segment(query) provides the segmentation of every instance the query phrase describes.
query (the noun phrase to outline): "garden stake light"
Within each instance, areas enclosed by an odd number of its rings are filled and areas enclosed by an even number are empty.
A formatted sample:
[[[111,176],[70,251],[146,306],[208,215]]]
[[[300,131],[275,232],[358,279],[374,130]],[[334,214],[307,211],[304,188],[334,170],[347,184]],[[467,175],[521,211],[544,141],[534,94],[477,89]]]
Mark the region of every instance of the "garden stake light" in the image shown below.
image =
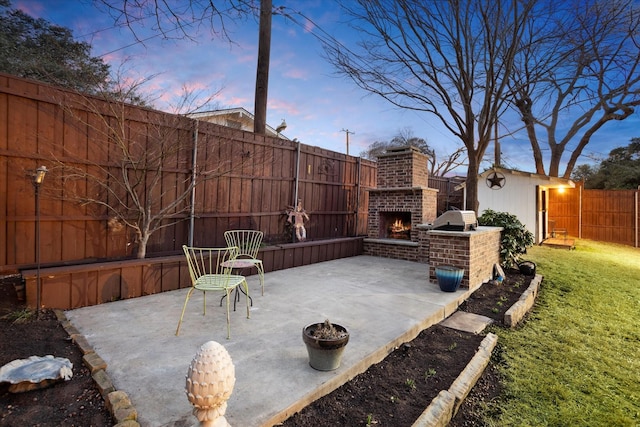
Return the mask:
[[[38,318],[40,313],[41,297],[40,268],[40,217],[39,194],[39,190],[42,183],[48,170],[45,166],[40,166],[36,171],[33,181],[35,192],[35,208],[36,214],[35,237],[35,249],[36,271],[36,315]]]

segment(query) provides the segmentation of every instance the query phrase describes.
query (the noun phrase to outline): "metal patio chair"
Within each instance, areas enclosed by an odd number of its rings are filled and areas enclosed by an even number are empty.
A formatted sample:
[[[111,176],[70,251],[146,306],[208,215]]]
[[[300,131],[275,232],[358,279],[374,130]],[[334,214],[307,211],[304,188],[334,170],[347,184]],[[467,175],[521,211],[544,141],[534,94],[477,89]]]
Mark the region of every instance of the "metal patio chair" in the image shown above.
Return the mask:
[[[264,270],[262,261],[258,257],[258,253],[262,243],[263,237],[263,232],[255,230],[229,230],[224,233],[224,236],[227,246],[237,247],[239,251],[238,252],[237,260],[247,261],[257,268],[261,286],[262,294],[264,296]]]
[[[250,318],[248,287],[245,277],[240,275],[232,274],[232,268],[223,266],[226,261],[234,261],[238,252],[237,247],[215,248],[207,248],[189,247],[183,244],[183,250],[186,256],[192,285],[186,296],[181,315],[175,334],[178,335],[188,301],[195,290],[204,292],[203,315],[206,315],[206,292],[223,291],[226,297],[227,331],[227,339],[230,339],[230,294],[240,286],[245,294],[247,302],[247,318]],[[234,311],[235,309],[235,296],[234,298]]]

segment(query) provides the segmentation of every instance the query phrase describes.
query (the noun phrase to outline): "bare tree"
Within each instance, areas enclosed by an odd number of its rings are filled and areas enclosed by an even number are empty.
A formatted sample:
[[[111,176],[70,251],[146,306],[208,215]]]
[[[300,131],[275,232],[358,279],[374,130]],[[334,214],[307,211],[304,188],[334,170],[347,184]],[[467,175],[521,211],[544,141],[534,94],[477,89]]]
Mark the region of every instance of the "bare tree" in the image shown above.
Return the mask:
[[[465,147],[458,147],[455,151],[445,156],[442,160],[438,160],[434,151],[433,162],[430,161],[430,176],[438,176],[442,177],[453,171],[458,167],[466,165],[466,151]]]
[[[138,258],[145,258],[149,239],[153,233],[186,219],[193,206],[192,195],[194,188],[204,181],[219,177],[231,171],[230,158],[245,160],[249,157],[230,141],[206,141],[198,138],[197,122],[183,115],[169,114],[133,106],[106,96],[102,98],[79,96],[59,101],[64,111],[75,122],[74,131],[86,136],[88,150],[75,150],[78,154],[53,155],[55,162],[53,171],[61,181],[57,196],[65,200],[77,202],[98,218],[108,218],[107,224],[113,230],[125,228],[134,232]],[[209,154],[203,164],[196,163],[198,147],[217,145],[221,146],[212,153],[218,153],[219,157]],[[120,91],[124,100],[128,98],[128,91],[121,86]],[[140,82],[131,85],[130,90],[137,92]]]
[[[145,38],[139,34],[139,22],[154,19],[154,29],[165,38],[185,38],[192,39],[204,23],[208,22],[209,29],[213,35],[233,42],[227,29],[227,23],[250,16],[259,16],[258,49],[254,104],[254,133],[265,134],[266,126],[271,37],[271,20],[274,13],[279,14],[283,12],[284,6],[273,9],[272,0],[226,0],[222,1],[206,0],[189,0],[179,4],[171,4],[162,0],[141,1],[133,0],[98,0],[108,10],[117,25],[124,25],[130,29],[138,41],[144,43]]]
[[[537,8],[537,19],[529,21],[516,62],[517,66],[512,76],[513,105],[523,121],[532,148],[537,173],[546,174],[542,144],[545,140],[550,151],[548,170],[549,176],[560,176],[560,169],[563,158],[567,163],[562,177],[569,178],[579,157],[595,133],[609,122],[623,120],[631,116],[640,102],[640,42],[638,31],[640,24],[637,2],[630,0],[576,0],[571,2],[541,1]]]
[[[327,43],[325,49],[327,56],[341,74],[349,77],[364,90],[380,96],[401,108],[425,112],[434,116],[465,146],[468,158],[467,177],[467,207],[477,209],[477,184],[480,162],[490,142],[494,125],[505,108],[505,96],[522,34],[532,6],[528,0],[447,0],[427,2],[415,0],[357,0],[357,5],[348,9],[353,25],[363,36],[358,48],[348,48],[339,43]]]
[[[371,144],[367,150],[361,152],[360,156],[367,159],[375,160],[379,155],[384,154],[388,148],[400,146],[411,146],[416,148],[428,156],[428,171],[430,176],[443,176],[457,168],[465,165],[466,151],[463,147],[459,147],[452,153],[444,156],[444,159],[439,161],[436,151],[431,147],[425,139],[413,136],[413,132],[409,127],[401,130],[389,141],[377,141]]]
[[[459,147],[451,153],[443,156],[442,160],[439,160],[438,156],[434,148],[429,145],[423,138],[415,137],[410,129],[405,128],[398,133],[390,142],[390,146],[399,145],[408,145],[416,147],[422,152],[428,156],[428,167],[430,176],[444,176],[458,167],[466,165],[466,151],[464,147]]]
[[[151,28],[167,39],[194,39],[197,33],[203,26],[207,27],[213,36],[232,41],[228,29],[228,23],[241,19],[245,19],[248,15],[256,14],[258,9],[257,0],[225,0],[221,1],[207,0],[191,0],[175,3],[162,0],[141,1],[137,0],[95,0],[96,4],[101,4],[113,19],[115,25],[127,27],[139,42],[143,42],[148,38],[148,34],[141,33],[143,28]]]

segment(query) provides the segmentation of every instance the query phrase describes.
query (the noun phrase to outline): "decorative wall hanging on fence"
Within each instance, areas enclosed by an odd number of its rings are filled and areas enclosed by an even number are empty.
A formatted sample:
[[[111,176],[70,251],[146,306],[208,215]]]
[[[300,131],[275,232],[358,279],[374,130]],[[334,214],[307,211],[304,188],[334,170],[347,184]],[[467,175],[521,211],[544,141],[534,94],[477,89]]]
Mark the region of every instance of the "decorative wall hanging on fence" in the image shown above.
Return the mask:
[[[306,241],[306,230],[304,226],[304,221],[310,219],[309,216],[303,208],[302,205],[302,200],[299,200],[297,205],[295,208],[291,207],[287,210],[288,222],[294,225],[296,239],[299,241]]]

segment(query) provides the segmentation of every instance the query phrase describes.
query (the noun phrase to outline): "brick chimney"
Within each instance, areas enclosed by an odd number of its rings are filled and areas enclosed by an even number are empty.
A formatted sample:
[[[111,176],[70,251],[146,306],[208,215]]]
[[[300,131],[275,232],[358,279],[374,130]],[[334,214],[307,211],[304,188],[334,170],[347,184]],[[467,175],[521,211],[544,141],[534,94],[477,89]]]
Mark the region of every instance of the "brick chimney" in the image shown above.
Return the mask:
[[[411,188],[413,187],[428,188],[428,157],[416,148],[409,146],[388,149],[385,153],[379,156],[377,162],[377,189],[400,188]]]
[[[388,231],[389,226],[398,222],[406,223],[405,228],[411,228],[401,237],[414,242],[418,242],[418,233],[415,225],[432,222],[436,219],[437,205],[437,190],[428,188],[428,157],[414,147],[406,146],[389,149],[378,157],[377,174],[377,188],[369,192],[368,238],[381,239],[398,238]]]

